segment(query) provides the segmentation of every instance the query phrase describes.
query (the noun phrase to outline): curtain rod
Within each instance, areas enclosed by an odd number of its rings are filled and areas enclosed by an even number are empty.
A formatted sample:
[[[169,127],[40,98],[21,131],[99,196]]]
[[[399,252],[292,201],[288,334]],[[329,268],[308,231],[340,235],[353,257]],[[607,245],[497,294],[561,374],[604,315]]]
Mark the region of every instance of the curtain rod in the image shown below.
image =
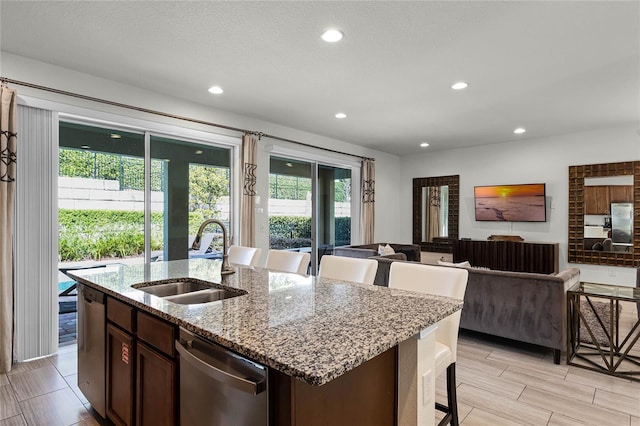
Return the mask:
[[[259,138],[266,137],[303,146],[322,150],[343,155],[351,156],[365,160],[374,160],[376,159],[316,146],[309,144],[268,134],[257,131],[253,131],[206,121],[183,116],[176,115],[164,112],[103,99],[62,90],[8,78],[4,77],[0,77],[0,81],[3,85],[12,84],[58,94],[90,101],[109,105],[121,108],[157,115],[173,119],[195,123],[258,136]]]

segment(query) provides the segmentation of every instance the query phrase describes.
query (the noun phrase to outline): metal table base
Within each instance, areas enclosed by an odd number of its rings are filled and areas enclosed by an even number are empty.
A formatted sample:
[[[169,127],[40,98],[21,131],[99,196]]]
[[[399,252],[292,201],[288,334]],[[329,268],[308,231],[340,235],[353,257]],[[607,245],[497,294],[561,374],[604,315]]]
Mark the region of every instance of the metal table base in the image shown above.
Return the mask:
[[[567,318],[568,322],[567,355],[567,364],[640,382],[640,356],[634,355],[630,353],[640,338],[640,317],[635,323],[627,334],[621,338],[619,325],[620,301],[626,301],[640,303],[640,289],[628,287],[586,283],[580,283],[569,290],[567,294]],[[594,299],[601,299],[608,302],[608,324],[605,323],[605,319],[599,315],[593,304]],[[586,300],[586,309],[591,310],[596,320],[596,324],[591,324],[586,320],[584,308],[580,300]],[[581,324],[589,335],[591,343],[581,342]],[[596,338],[596,330],[602,330],[605,334],[608,346]]]

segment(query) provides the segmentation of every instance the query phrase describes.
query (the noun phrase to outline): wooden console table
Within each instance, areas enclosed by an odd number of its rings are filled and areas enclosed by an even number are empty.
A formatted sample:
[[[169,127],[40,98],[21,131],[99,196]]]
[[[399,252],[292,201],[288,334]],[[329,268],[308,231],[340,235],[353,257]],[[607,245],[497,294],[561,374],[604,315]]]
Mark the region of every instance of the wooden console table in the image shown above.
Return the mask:
[[[472,266],[505,271],[538,273],[549,274],[559,272],[559,243],[502,241],[468,240],[454,240],[453,247],[453,262],[469,261]]]

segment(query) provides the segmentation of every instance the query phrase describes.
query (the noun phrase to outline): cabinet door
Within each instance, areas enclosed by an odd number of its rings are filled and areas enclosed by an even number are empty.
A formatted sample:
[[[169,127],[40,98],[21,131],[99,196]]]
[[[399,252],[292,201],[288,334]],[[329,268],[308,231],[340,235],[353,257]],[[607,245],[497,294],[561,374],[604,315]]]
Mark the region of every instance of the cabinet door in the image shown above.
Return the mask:
[[[629,185],[611,185],[610,188],[610,203],[624,203],[633,202],[633,186]]]
[[[597,192],[598,200],[598,208],[599,214],[610,215],[610,192],[608,186],[598,186]]]
[[[108,322],[106,329],[107,339],[107,396],[106,400],[107,408],[107,416],[117,425],[133,425],[133,415],[135,358],[134,347],[134,338],[129,334],[122,331]]]
[[[137,426],[170,426],[176,424],[176,402],[177,398],[176,387],[177,386],[175,361],[164,356],[142,342],[138,342],[137,349],[137,375],[136,400]]]
[[[610,201],[609,194],[609,190],[607,186],[584,186],[584,200],[585,214],[594,215],[603,215],[608,213]]]

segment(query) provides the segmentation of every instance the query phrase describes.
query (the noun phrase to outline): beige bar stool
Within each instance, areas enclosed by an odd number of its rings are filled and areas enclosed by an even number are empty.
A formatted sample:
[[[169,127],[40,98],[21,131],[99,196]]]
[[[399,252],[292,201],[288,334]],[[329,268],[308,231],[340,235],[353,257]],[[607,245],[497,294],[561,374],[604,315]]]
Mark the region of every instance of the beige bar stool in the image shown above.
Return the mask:
[[[373,284],[376,274],[378,266],[378,261],[371,259],[356,258],[330,255],[324,255],[322,258],[318,275],[320,277],[342,280],[366,284]]]
[[[281,250],[269,250],[266,262],[266,268],[271,270],[283,272],[288,272],[300,274],[306,274],[309,265],[310,257],[310,253],[306,253]]]
[[[461,268],[436,266],[399,262],[393,262],[390,269],[389,287],[449,297],[464,300],[468,277],[468,270]],[[438,425],[450,424],[455,426],[459,425],[457,405],[455,367],[457,352],[458,333],[461,315],[461,310],[439,321],[435,334],[435,363],[436,377],[446,371],[447,394],[448,406],[436,403],[436,409],[447,414]]]
[[[262,249],[259,248],[231,245],[228,250],[228,262],[231,264],[249,266],[257,266],[261,255]]]

